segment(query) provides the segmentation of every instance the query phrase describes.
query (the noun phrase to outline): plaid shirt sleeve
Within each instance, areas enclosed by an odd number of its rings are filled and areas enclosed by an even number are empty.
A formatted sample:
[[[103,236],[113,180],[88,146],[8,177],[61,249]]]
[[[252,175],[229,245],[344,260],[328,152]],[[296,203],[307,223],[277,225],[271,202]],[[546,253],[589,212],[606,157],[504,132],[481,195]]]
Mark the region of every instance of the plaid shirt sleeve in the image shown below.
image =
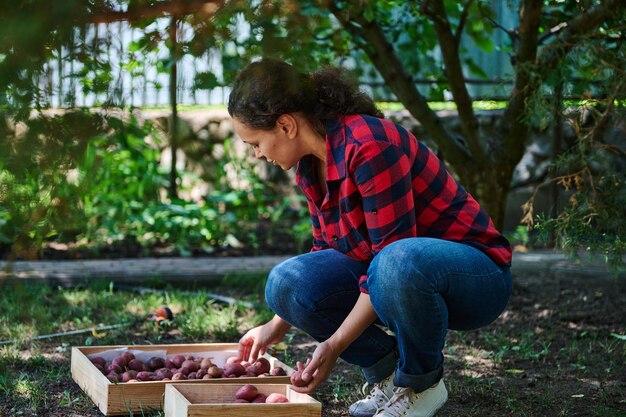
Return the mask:
[[[349,171],[353,173],[355,183],[361,196],[363,204],[363,212],[368,234],[370,238],[372,256],[376,255],[382,248],[399,239],[416,236],[416,222],[411,170],[412,162],[401,148],[397,145],[389,142],[379,141],[370,141],[358,146],[356,151],[350,160],[350,166]],[[361,291],[367,293],[367,275],[362,275],[359,281]]]

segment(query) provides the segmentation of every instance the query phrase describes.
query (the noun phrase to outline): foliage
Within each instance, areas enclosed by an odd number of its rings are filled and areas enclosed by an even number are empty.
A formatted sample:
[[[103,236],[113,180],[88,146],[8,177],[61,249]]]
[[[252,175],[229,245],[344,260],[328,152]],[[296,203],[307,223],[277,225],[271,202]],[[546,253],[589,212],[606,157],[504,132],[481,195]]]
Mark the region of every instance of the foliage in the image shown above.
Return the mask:
[[[533,209],[534,195],[524,206],[526,212],[525,223],[539,231],[544,241],[554,240],[559,247],[568,253],[578,256],[580,249],[592,255],[598,254],[616,271],[623,269],[626,250],[626,184],[626,145],[624,141],[624,131],[626,124],[626,106],[617,99],[625,96],[626,57],[620,42],[610,46],[590,39],[574,56],[581,72],[588,73],[589,78],[601,81],[596,84],[587,84],[586,89],[595,89],[604,99],[586,101],[577,108],[566,108],[562,116],[567,126],[576,133],[575,143],[566,143],[559,151],[558,157],[552,164],[552,176],[543,186],[556,182],[558,186],[568,198],[568,202],[555,217],[541,216],[534,217]],[[594,65],[595,60],[606,64],[601,68]]]
[[[616,79],[623,62],[623,29],[626,18],[626,4],[619,0],[559,0],[494,2],[486,0],[422,0],[414,2],[391,0],[364,0],[356,3],[339,0],[285,0],[224,2],[215,14],[196,2],[173,1],[152,3],[117,0],[104,3],[92,0],[45,3],[41,0],[30,0],[16,5],[0,2],[0,101],[12,121],[29,120],[32,110],[48,106],[41,91],[51,86],[41,85],[51,61],[61,62],[68,58],[77,64],[69,76],[79,80],[85,93],[106,93],[105,105],[125,106],[115,74],[124,71],[139,74],[153,67],[160,73],[169,73],[175,59],[215,52],[221,61],[223,72],[199,71],[192,88],[200,90],[230,85],[235,74],[249,61],[263,55],[284,58],[305,72],[335,63],[349,68],[357,76],[381,81],[387,94],[396,97],[426,130],[467,190],[479,199],[498,226],[502,226],[506,199],[515,167],[523,156],[530,129],[550,126],[554,109],[551,99],[561,87],[565,96],[612,96],[611,91],[600,88],[608,78]],[[183,252],[209,236],[219,246],[224,233],[210,228],[209,219],[219,216],[241,238],[253,243],[255,234],[241,223],[256,218],[252,208],[259,208],[262,219],[276,218],[298,206],[289,201],[280,201],[278,210],[271,213],[273,191],[254,181],[251,191],[227,191],[217,186],[205,205],[192,202],[134,199],[142,208],[111,195],[91,196],[104,204],[88,215],[110,223],[103,230],[78,213],[68,223],[88,223],[84,238],[113,242],[126,235],[143,244],[175,243]],[[51,171],[18,178],[11,169],[4,169],[2,180],[11,200],[27,202],[28,209],[0,206],[0,245],[18,235],[17,228],[26,226],[18,250],[33,255],[29,245],[63,233],[49,218],[60,211],[65,195],[80,191]],[[502,118],[492,127],[479,126],[474,109],[470,77],[491,81],[493,66],[510,66],[510,77],[498,87],[508,95]],[[113,68],[108,58],[111,42],[88,31],[97,22],[110,22],[124,19],[144,33],[125,47],[120,68]],[[579,217],[584,189],[563,213],[570,216],[570,225],[582,220],[579,228],[559,227],[567,247],[583,244],[586,217]],[[457,131],[447,131],[428,100],[450,98],[456,103],[460,122]],[[162,21],[174,12],[179,29],[193,35],[179,39],[180,54],[151,61],[147,56],[174,46]],[[615,213],[609,209],[606,216],[593,214],[592,230],[615,230],[614,223],[601,223]],[[163,224],[171,231],[162,235],[152,234],[147,221]],[[593,184],[614,184],[613,177],[605,172]],[[580,153],[592,164],[593,155],[580,140]],[[163,175],[156,169],[146,181],[161,181]],[[62,205],[66,217],[81,206]],[[237,209],[238,222],[229,217],[226,207]],[[415,78],[432,81],[428,85],[416,87]],[[117,191],[141,193],[139,189],[119,187]],[[224,211],[203,211],[214,204]],[[110,219],[104,201],[113,206]],[[115,152],[118,159],[131,150]],[[604,250],[595,238],[592,247]],[[620,202],[604,198],[603,205]],[[91,200],[86,200],[86,209],[92,211]],[[86,146],[69,141],[68,147]],[[190,246],[181,241],[190,235]],[[616,253],[623,252],[621,245],[615,245]],[[102,155],[113,164],[113,156]],[[57,166],[65,168],[59,156]]]
[[[300,213],[292,208],[292,200],[266,187],[246,158],[237,155],[227,141],[224,155],[215,171],[214,187],[204,201],[166,200],[160,195],[167,183],[167,174],[160,165],[160,133],[153,125],[132,119],[126,120],[111,116],[105,117],[80,111],[50,117],[43,114],[30,122],[25,137],[14,137],[5,142],[0,163],[0,244],[17,258],[37,258],[46,241],[78,242],[91,251],[117,244],[130,244],[147,251],[157,247],[173,247],[179,254],[186,255],[199,251],[209,253],[224,247],[243,244],[255,247],[277,244],[277,234],[289,234]],[[234,187],[226,175],[235,169],[245,181],[244,186]],[[273,229],[259,239],[256,232],[260,222],[272,221]],[[195,186],[194,175],[183,171],[182,176],[189,187]]]

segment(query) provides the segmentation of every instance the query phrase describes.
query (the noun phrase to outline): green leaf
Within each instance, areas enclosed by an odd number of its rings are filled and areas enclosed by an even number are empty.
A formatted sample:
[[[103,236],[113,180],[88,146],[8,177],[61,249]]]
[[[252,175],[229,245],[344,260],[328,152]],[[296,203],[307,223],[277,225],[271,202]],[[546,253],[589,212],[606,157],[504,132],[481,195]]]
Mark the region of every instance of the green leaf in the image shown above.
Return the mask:
[[[204,89],[211,90],[219,86],[220,84],[217,78],[214,73],[210,72],[200,72],[196,74],[194,82],[194,89],[199,90]]]

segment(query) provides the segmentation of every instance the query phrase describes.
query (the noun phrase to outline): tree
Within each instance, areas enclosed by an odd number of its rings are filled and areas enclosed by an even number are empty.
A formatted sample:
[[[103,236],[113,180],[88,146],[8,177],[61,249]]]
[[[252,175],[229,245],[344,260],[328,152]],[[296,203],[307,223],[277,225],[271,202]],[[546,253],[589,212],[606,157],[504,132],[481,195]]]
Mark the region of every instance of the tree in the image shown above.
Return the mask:
[[[475,195],[487,209],[498,226],[502,227],[506,199],[514,170],[523,155],[530,130],[531,108],[528,103],[539,95],[551,93],[555,85],[553,77],[556,71],[568,62],[565,58],[589,42],[601,43],[613,51],[619,46],[613,37],[620,34],[626,21],[626,3],[618,0],[582,1],[523,0],[519,7],[519,27],[507,30],[498,24],[487,1],[468,0],[462,1],[426,0],[415,2],[402,2],[390,0],[363,0],[356,4],[347,1],[275,2],[273,8],[264,1],[263,8],[248,14],[254,34],[276,38],[277,28],[268,29],[268,19],[285,32],[272,46],[280,45],[280,40],[289,39],[291,45],[303,39],[302,18],[308,17],[309,38],[319,40],[318,47],[334,47],[338,56],[350,49],[340,35],[331,33],[329,20],[309,18],[316,14],[322,17],[327,9],[349,35],[349,41],[363,51],[385,81],[386,85],[430,134],[467,189]],[[485,33],[467,30],[478,23],[487,23],[508,33],[514,71],[513,86],[504,114],[492,136],[486,137],[481,132],[467,87],[468,74],[467,53],[461,46],[462,36],[470,36],[480,44],[485,45]],[[445,130],[438,116],[429,106],[428,97],[419,91],[414,81],[420,60],[409,59],[410,54],[422,57],[438,48],[444,65],[439,80],[450,93],[457,106],[463,136],[462,140]],[[404,30],[416,47],[409,51],[399,49],[396,44],[399,30]],[[260,47],[262,53],[271,54],[276,52]],[[320,31],[331,35],[324,39],[318,35]],[[308,54],[307,41],[300,50]],[[435,39],[419,40],[434,33]],[[418,27],[407,27],[407,22]]]
[[[195,35],[191,40],[179,46],[182,54],[198,55],[209,49],[220,50],[224,74],[200,74],[197,86],[229,85],[237,72],[249,60],[263,55],[284,58],[303,70],[312,70],[324,64],[351,63],[355,72],[374,67],[387,87],[423,126],[437,146],[442,157],[454,170],[463,184],[487,209],[497,226],[502,227],[506,199],[514,170],[523,155],[533,120],[550,121],[559,89],[570,95],[599,94],[614,98],[609,87],[624,76],[623,32],[626,21],[626,2],[619,0],[509,0],[507,6],[518,10],[518,27],[508,28],[500,22],[489,0],[425,0],[408,2],[397,0],[264,0],[235,0],[226,2],[203,0],[136,1],[122,0],[106,2],[87,0],[45,3],[41,0],[30,0],[14,5],[0,2],[0,15],[5,23],[0,26],[0,97],[7,96],[12,104],[24,104],[13,108],[17,116],[25,117],[33,103],[37,106],[37,77],[44,65],[62,45],[72,44],[73,29],[89,22],[110,22],[124,18],[145,29],[155,19],[165,16],[177,16],[180,23],[190,25]],[[505,110],[495,129],[485,133],[479,126],[468,84],[471,76],[486,77],[487,71],[471,60],[464,42],[472,42],[488,54],[498,49],[509,51],[513,73]],[[443,97],[444,90],[450,93],[458,109],[462,138],[445,129],[440,119],[430,106],[429,100]],[[106,72],[108,67],[96,57],[102,45],[83,45],[77,50],[80,59],[95,71]],[[144,38],[136,42],[146,48],[159,48],[168,38],[168,34],[146,29]],[[433,81],[429,95],[419,90],[415,82],[416,75]],[[494,31],[505,31],[507,42],[496,46],[492,38]],[[576,86],[564,85],[563,79],[583,78]],[[93,83],[94,88],[108,88],[104,83]]]
[[[276,55],[303,69],[354,57],[373,66],[396,97],[423,126],[439,148],[439,153],[454,170],[463,184],[486,208],[498,227],[502,228],[506,201],[515,168],[524,154],[533,125],[560,124],[564,96],[605,98],[583,105],[579,111],[600,114],[592,126],[586,126],[570,149],[555,149],[555,153],[562,152],[551,169],[552,175],[546,182],[572,191],[572,184],[577,184],[570,205],[552,218],[540,218],[540,230],[553,233],[554,243],[571,252],[582,246],[603,253],[607,259],[619,265],[624,251],[625,214],[624,147],[604,144],[599,133],[608,125],[607,120],[625,117],[622,104],[615,106],[613,100],[624,98],[625,59],[623,42],[626,19],[626,3],[618,0],[523,0],[506,3],[511,7],[518,3],[518,26],[509,29],[498,21],[490,2],[485,0],[426,0],[411,2],[388,0],[364,0],[357,2],[321,0],[305,1],[278,1],[227,4],[219,13],[223,19],[235,10],[251,24],[250,36],[237,44],[245,47],[246,53],[225,58],[242,61],[259,55]],[[512,88],[503,114],[491,132],[482,131],[477,120],[468,86],[470,76],[487,77],[485,69],[473,62],[463,42],[465,38],[487,53],[497,49],[509,51],[513,72],[511,79]],[[444,128],[442,121],[429,105],[429,99],[442,97],[445,88],[457,106],[462,133],[461,138]],[[429,96],[419,90],[415,82],[416,75],[432,79],[435,87]],[[505,31],[508,43],[496,46],[491,38],[495,30]],[[528,225],[534,222],[531,200],[526,206]],[[607,164],[607,149],[620,161]],[[441,57],[441,69],[432,65],[438,52]],[[617,172],[596,167],[617,166]],[[363,65],[354,66],[357,73]]]

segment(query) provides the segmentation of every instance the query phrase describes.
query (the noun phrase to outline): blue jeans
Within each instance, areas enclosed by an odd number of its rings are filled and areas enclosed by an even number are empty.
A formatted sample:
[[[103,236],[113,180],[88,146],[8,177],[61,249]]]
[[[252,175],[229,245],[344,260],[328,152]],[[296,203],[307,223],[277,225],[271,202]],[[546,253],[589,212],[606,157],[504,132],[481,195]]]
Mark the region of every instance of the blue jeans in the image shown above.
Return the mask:
[[[284,320],[307,333],[318,341],[326,340],[333,334],[349,313],[359,296],[358,278],[367,273],[371,301],[379,319],[372,325],[341,354],[341,358],[350,363],[360,366],[368,383],[376,383],[395,372],[394,385],[402,387],[411,387],[416,393],[425,390],[441,379],[443,372],[443,349],[448,329],[469,330],[484,326],[495,320],[505,308],[511,293],[511,275],[508,267],[500,267],[481,251],[468,245],[432,238],[407,238],[392,243],[379,252],[371,262],[358,261],[332,249],[304,254],[287,260],[273,268],[269,275],[266,290],[266,300],[271,309]]]

